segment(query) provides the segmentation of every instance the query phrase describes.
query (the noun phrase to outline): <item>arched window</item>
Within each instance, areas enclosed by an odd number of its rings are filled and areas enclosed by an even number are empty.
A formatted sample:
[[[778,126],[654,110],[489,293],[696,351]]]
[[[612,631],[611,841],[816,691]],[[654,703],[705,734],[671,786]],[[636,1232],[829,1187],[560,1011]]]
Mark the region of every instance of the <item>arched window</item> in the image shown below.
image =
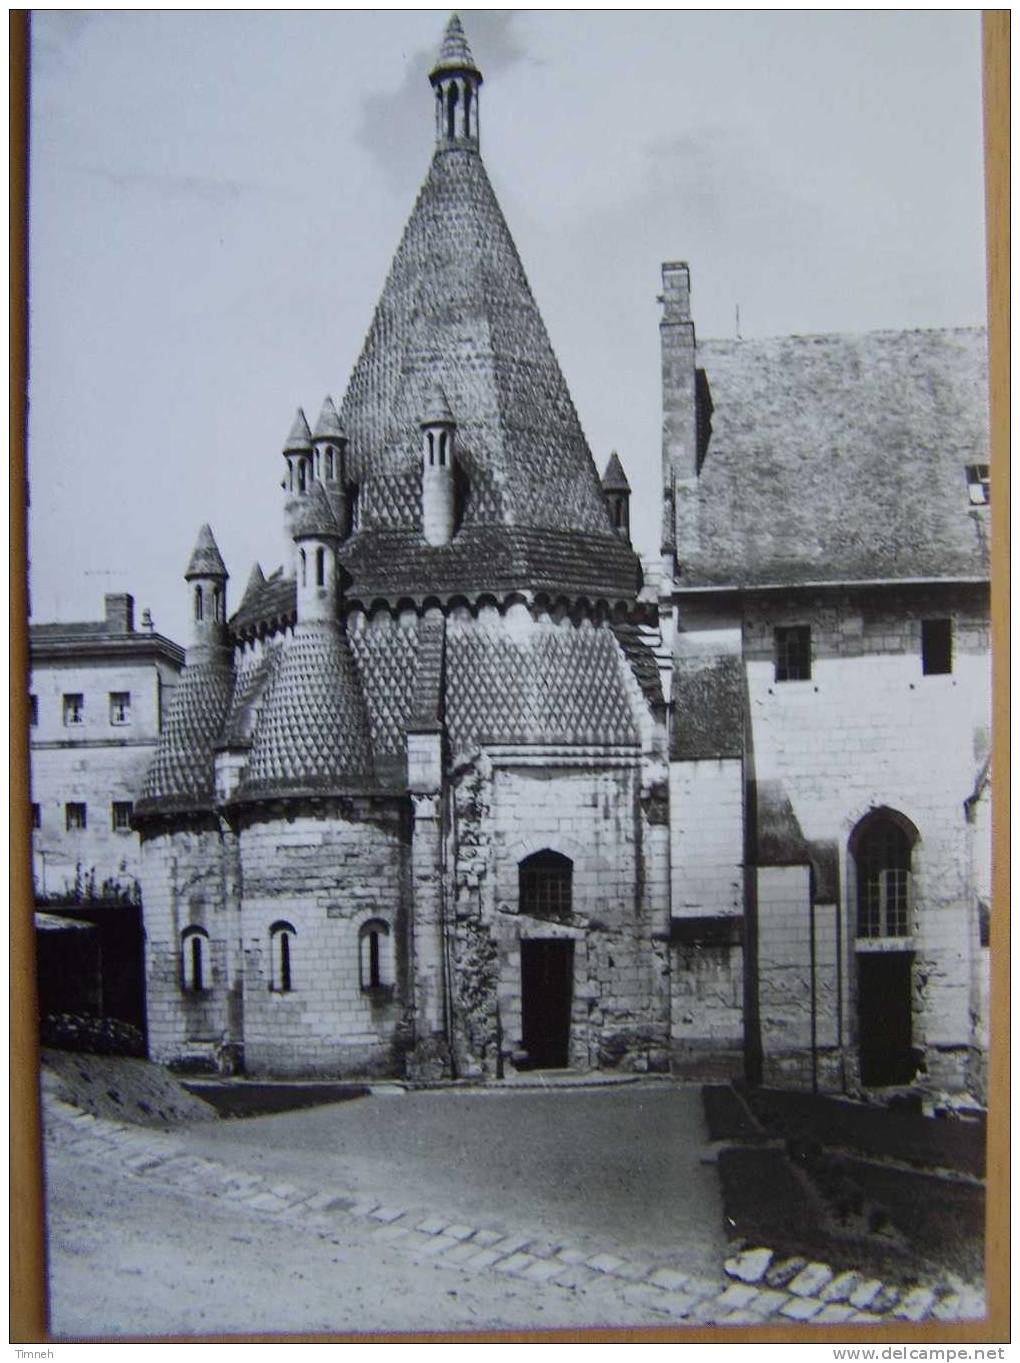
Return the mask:
[[[302,548],[299,552],[300,569],[301,587],[306,586],[307,576],[307,564],[306,551]]]
[[[373,919],[364,923],[359,930],[359,960],[360,986],[363,991],[387,988],[393,984],[390,930],[388,923],[381,919]]]
[[[221,586],[217,585],[213,589],[213,615],[215,620],[219,622],[223,620],[223,592]]]
[[[472,93],[470,85],[466,84],[465,88],[464,109],[464,135],[469,138],[471,134],[470,119],[471,113]]]
[[[435,461],[434,435],[430,430],[427,434],[429,465],[434,467]]]
[[[320,587],[325,585],[325,551],[322,547],[316,548],[315,562],[316,585]]]
[[[270,991],[282,993],[291,992],[293,988],[293,941],[297,934],[292,924],[282,920],[274,923],[270,929]]]
[[[305,493],[307,488],[307,471],[306,462],[303,458],[298,461],[298,489],[300,493]]]
[[[208,935],[205,930],[199,927],[189,927],[181,933],[180,968],[182,989],[189,992],[200,992],[208,987]]]
[[[850,842],[857,874],[857,937],[862,938],[906,937],[911,935],[913,914],[912,857],[916,834],[905,821],[883,811],[870,816],[858,826]]]
[[[194,588],[194,617],[196,621],[202,621],[204,611],[203,592],[200,584]]]
[[[448,433],[444,431],[440,433],[439,440],[439,464],[441,467],[446,465],[447,444],[448,440]]]
[[[519,912],[540,918],[564,921],[570,918],[572,913],[572,860],[550,849],[544,849],[522,860],[519,865]]]
[[[334,476],[333,453],[332,447],[327,447],[325,453],[325,477],[327,481],[332,480]]]

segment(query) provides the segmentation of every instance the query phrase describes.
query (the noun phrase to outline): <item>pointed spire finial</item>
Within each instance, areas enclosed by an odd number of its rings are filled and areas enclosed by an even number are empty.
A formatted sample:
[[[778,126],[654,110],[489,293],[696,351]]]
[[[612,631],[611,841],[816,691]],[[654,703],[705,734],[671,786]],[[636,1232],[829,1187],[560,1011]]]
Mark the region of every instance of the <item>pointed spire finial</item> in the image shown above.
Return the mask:
[[[198,577],[219,577],[225,579],[229,576],[210,526],[207,522],[200,529],[185,575],[186,580]]]
[[[482,78],[467,41],[459,15],[454,11],[449,18],[436,62],[430,74],[433,77],[442,72],[466,72],[475,75],[480,83]]]

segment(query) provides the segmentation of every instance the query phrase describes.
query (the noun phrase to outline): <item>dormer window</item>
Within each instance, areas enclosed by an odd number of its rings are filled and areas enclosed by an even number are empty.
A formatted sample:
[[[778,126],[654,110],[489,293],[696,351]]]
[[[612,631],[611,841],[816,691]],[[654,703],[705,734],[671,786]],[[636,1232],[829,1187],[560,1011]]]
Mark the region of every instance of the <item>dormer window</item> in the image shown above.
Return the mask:
[[[988,505],[990,501],[990,466],[986,464],[974,464],[966,466],[966,473],[970,505]]]

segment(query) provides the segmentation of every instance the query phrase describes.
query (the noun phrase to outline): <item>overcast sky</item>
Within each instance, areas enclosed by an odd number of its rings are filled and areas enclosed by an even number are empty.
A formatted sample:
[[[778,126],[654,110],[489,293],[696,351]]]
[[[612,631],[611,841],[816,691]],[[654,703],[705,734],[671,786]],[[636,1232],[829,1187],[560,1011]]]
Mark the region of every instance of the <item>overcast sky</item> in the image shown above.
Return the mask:
[[[268,573],[283,560],[280,448],[299,404],[313,421],[327,391],[340,400],[432,150],[434,113],[427,77],[447,12],[35,12],[32,18],[30,540],[33,619],[99,619],[104,591],[130,591],[163,633],[187,642],[187,598],[181,577],[200,523],[210,521],[231,573],[231,610],[256,558]],[[617,448],[635,490],[632,520],[638,549],[656,554],[660,490],[659,265],[668,258],[690,261],[698,336],[732,336],[738,304],[743,336],[983,324],[985,312],[979,14],[946,12],[759,12],[461,11],[468,39],[486,78],[481,97],[482,152],[600,469]]]

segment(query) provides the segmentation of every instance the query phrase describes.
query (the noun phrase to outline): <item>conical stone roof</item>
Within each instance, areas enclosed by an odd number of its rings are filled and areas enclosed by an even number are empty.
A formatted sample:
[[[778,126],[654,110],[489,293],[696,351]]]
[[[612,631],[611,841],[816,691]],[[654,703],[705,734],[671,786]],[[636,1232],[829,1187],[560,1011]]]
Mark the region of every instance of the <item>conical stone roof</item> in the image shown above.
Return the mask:
[[[437,59],[431,73],[432,78],[447,72],[471,72],[481,81],[481,73],[476,64],[467,41],[459,15],[453,12],[448,22]]]
[[[188,580],[198,577],[215,577],[228,578],[229,576],[209,524],[204,524],[200,530],[184,576]]]
[[[313,480],[309,493],[305,497],[298,499],[291,523],[291,534],[294,539],[313,537],[322,538],[339,538],[340,530],[325,491],[321,483]]]
[[[602,478],[602,486],[606,491],[621,492],[630,492],[631,489],[620,460],[616,451],[612,451]]]
[[[507,226],[478,153],[473,148],[447,147],[436,152],[398,249],[342,407],[342,420],[351,440],[352,476],[362,487],[362,529],[421,530],[414,517],[420,422],[431,384],[440,383],[458,422],[458,459],[469,485],[460,536],[477,526],[516,528],[546,536],[551,531],[601,539],[613,536],[599,478],[566,385]],[[629,560],[616,575],[622,582],[634,573]]]
[[[283,448],[283,454],[294,453],[310,452],[312,447],[312,436],[303,410],[299,408]]]
[[[321,793],[370,785],[374,779],[369,723],[365,704],[345,635],[333,624],[300,624],[277,652],[265,689],[248,767],[239,793],[251,797],[291,793]]]
[[[313,435],[314,440],[330,438],[334,440],[343,440],[346,436],[339,415],[331,397],[327,396],[324,401],[315,425]]]

